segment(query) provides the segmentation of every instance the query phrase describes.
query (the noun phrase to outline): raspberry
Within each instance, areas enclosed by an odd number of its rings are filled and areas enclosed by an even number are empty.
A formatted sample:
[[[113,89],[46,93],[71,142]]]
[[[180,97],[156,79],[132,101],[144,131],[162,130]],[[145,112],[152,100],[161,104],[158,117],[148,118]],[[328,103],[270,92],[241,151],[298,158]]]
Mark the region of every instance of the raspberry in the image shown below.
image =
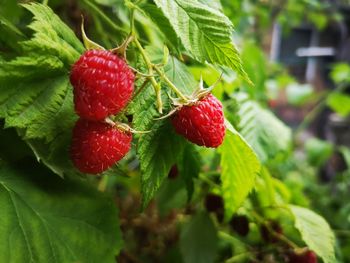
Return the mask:
[[[101,122],[96,122],[80,119],[76,123],[73,132],[73,136],[71,148],[71,157],[74,164],[80,171],[84,173],[97,174],[103,172],[125,156],[130,149],[131,145],[132,137],[131,133],[123,131],[116,127],[114,127],[109,124]]]
[[[289,262],[292,263],[318,263],[317,256],[313,251],[309,250],[304,253],[299,255],[294,253],[291,253],[289,256]]]
[[[102,120],[108,116],[113,115],[117,113],[126,106],[132,95],[134,87],[134,74],[128,66],[124,59],[120,58],[109,51],[101,50],[89,50],[85,52],[73,66],[71,71],[70,78],[71,83],[74,88],[74,101],[76,113],[82,118],[90,120]]]
[[[215,148],[219,146],[223,141],[225,133],[224,118],[221,102],[215,98],[211,93],[206,96],[193,105],[183,106],[179,109],[172,119],[172,123],[177,133],[182,135],[190,141],[200,146],[210,147]]]
[[[218,195],[209,193],[209,194],[206,195],[205,202],[205,206],[207,211],[210,212],[214,212],[219,222],[222,222],[224,218],[224,205],[222,197]]]

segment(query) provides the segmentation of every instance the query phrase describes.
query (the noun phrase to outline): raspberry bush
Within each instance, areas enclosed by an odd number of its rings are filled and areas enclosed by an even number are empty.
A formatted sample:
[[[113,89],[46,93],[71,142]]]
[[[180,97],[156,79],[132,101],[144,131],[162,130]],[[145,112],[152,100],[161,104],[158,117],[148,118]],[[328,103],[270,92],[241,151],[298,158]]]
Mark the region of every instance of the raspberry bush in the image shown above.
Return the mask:
[[[0,115],[1,121],[0,146],[0,262],[16,263],[79,262],[174,262],[197,263],[226,262],[336,262],[341,256],[335,254],[335,236],[329,224],[318,212],[314,212],[302,191],[287,178],[288,174],[300,175],[316,167],[309,163],[300,163],[293,153],[297,145],[291,129],[267,107],[269,100],[265,86],[269,76],[286,75],[283,69],[271,66],[255,43],[244,40],[250,36],[233,37],[233,23],[247,14],[238,12],[242,7],[239,1],[177,0],[127,0],[123,1],[81,0],[62,3],[58,1],[26,1],[20,4],[15,1],[4,1],[4,10],[13,10],[7,14],[0,10]],[[229,12],[237,9],[237,15]]]

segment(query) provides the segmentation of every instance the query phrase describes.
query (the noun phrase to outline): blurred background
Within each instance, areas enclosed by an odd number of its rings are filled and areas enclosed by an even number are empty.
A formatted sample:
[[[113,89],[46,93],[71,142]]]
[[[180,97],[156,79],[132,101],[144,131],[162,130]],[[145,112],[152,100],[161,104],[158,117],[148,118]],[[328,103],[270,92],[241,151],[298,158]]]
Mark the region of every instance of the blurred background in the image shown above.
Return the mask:
[[[241,81],[234,73],[224,68],[203,67],[194,63],[185,54],[182,58],[197,79],[202,75],[206,84],[210,85],[224,72],[221,82],[214,90],[214,94],[224,102],[227,118],[233,123],[238,123],[243,117],[245,108],[240,106],[247,96],[257,105],[272,112],[291,129],[292,141],[288,151],[271,159],[268,151],[262,150],[259,155],[262,159],[267,151],[266,161],[280,195],[291,203],[312,208],[329,222],[337,237],[337,255],[341,262],[350,262],[350,0],[223,0],[219,1],[199,0],[205,4],[222,9],[234,24],[233,40],[240,51],[245,69],[254,84],[254,88]],[[140,203],[137,162],[133,154],[118,168],[118,172],[126,176],[104,178],[96,183],[101,190],[108,190],[116,194],[126,246],[119,258],[119,262],[181,262],[177,241],[183,237],[176,224],[183,217],[193,212],[200,202],[210,212],[214,211],[220,221],[219,207],[223,206],[217,198],[214,184],[217,180],[215,169],[211,176],[211,170],[217,163],[216,157],[203,150],[204,161],[201,170],[192,201],[188,205],[185,188],[176,178],[179,172],[175,164],[155,200],[144,213],[139,214]],[[123,1],[113,0],[49,0],[47,4],[80,35],[81,13],[85,17],[88,36],[107,47],[113,47],[125,37],[128,31],[128,14]],[[0,0],[0,16],[4,22],[0,24],[0,54],[9,59],[22,37],[11,24],[30,34],[30,29],[23,27],[31,20],[30,15],[17,5],[26,1]],[[164,41],[158,32],[154,32],[152,21],[140,15],[137,19],[137,28],[151,44],[162,46]],[[224,241],[219,245],[220,255],[216,262],[247,262],[233,257],[245,246],[239,238],[233,241],[235,248],[228,252]],[[261,252],[257,231],[244,241],[256,251],[256,262],[284,262],[266,259],[270,252]],[[265,141],[260,135],[251,139],[261,140],[258,145],[263,145]],[[244,96],[230,94],[236,90],[244,91]],[[272,135],[279,144],[279,132]],[[251,194],[262,202],[264,197]],[[261,125],[271,125],[269,119]],[[166,42],[174,54],[170,42]],[[209,179],[200,174],[210,175]],[[282,226],[287,223],[280,219]]]

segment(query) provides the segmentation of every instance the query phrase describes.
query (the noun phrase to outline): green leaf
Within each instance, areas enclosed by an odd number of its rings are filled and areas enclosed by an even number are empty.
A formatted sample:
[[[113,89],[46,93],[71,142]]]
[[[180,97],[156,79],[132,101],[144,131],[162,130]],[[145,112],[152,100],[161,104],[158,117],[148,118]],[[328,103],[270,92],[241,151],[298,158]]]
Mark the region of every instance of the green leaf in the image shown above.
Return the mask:
[[[342,154],[344,158],[346,164],[348,168],[349,171],[350,169],[350,148],[345,146],[341,146],[340,145],[339,150]]]
[[[168,63],[164,67],[164,71],[167,76],[176,86],[179,89],[186,94],[189,95],[198,87],[198,84],[194,77],[185,65],[181,62],[174,56],[169,56]],[[146,50],[152,59],[152,63],[161,63],[164,55],[164,52],[160,49],[148,46]]]
[[[170,45],[177,49],[179,44],[180,44],[179,38],[178,38],[176,33],[170,24],[168,20],[163,14],[159,8],[152,4],[145,3],[140,6],[140,7],[144,12],[158,27],[163,34],[167,39]]]
[[[334,248],[335,244],[335,238],[333,233],[328,224],[323,217],[310,210],[306,208],[290,205],[290,209],[295,219],[295,226],[301,234],[302,238],[310,249],[314,251],[317,255],[321,257],[325,263],[333,263],[337,262],[335,256]]]
[[[201,159],[200,155],[193,145],[189,143],[187,143],[184,149],[183,156],[182,154],[182,159],[179,163],[179,171],[180,175],[184,182],[187,188],[188,200],[191,200],[194,190],[194,186],[193,179],[197,177],[198,177],[199,174],[201,169]]]
[[[293,84],[288,85],[286,89],[286,93],[288,102],[289,103],[296,106],[301,106],[307,102],[314,95],[313,88],[310,84],[306,84],[292,83]]]
[[[79,58],[80,54],[84,52],[84,47],[75,35],[73,31],[64,23],[61,20],[48,6],[40,4],[31,3],[31,4],[22,5],[34,15],[34,21],[29,26],[34,32],[34,37],[31,39],[22,43],[23,48],[25,53],[32,52],[31,57],[35,57],[37,54],[46,55],[50,55],[59,58],[64,64],[67,69]]]
[[[191,221],[184,225],[181,231],[180,240],[180,249],[183,257],[184,263],[213,263],[215,259],[217,250],[218,239],[217,235],[217,231],[213,223],[208,214],[203,212],[194,216]]]
[[[267,59],[262,49],[254,43],[246,41],[244,43],[241,55],[242,62],[245,70],[254,84],[254,87],[248,89],[252,95],[254,95],[259,98],[265,95],[265,83],[267,76]]]
[[[170,212],[174,209],[181,209],[186,205],[187,197],[186,188],[185,190],[184,183],[180,177],[170,179],[166,178],[160,188],[156,196],[158,211],[159,209],[159,214],[163,217],[168,216]]]
[[[63,180],[59,177],[47,176],[48,171],[36,167],[31,164],[24,167],[22,163],[23,170],[6,167],[0,168],[0,205],[2,209],[2,215],[0,219],[0,262],[18,263],[29,262],[35,263],[90,262],[115,262],[115,256],[121,248],[122,244],[121,235],[118,224],[118,217],[115,205],[112,200],[81,181]]]
[[[189,51],[194,58],[201,62],[207,61],[214,64],[224,65],[230,67],[236,71],[247,80],[249,79],[242,66],[238,51],[233,44],[231,40],[232,30],[232,25],[229,19],[218,10],[195,0],[153,0],[156,4],[163,12],[168,19],[178,36],[181,40],[186,50]]]
[[[230,218],[233,214],[240,206],[254,186],[256,176],[260,171],[260,164],[256,155],[249,145],[233,127],[227,122],[226,124],[227,128],[226,135],[222,146],[220,146],[219,151],[221,155],[221,168],[222,194],[224,201],[226,218]]]
[[[212,8],[220,11],[223,9],[220,0],[197,0],[201,3],[205,5],[207,5]]]
[[[138,142],[137,153],[140,160],[141,170],[141,190],[143,199],[142,204],[143,208],[145,208],[156,192],[159,188],[163,180],[168,174],[172,165],[176,164],[182,154],[183,148],[183,143],[182,139],[174,133],[173,129],[168,120],[163,121],[155,121],[148,127],[151,132],[140,136],[140,138]]]
[[[307,156],[308,162],[313,165],[319,167],[325,164],[325,163],[330,157],[333,153],[334,149],[334,147],[332,143],[315,138],[310,138],[312,139],[307,140],[305,144],[305,148]]]
[[[78,59],[84,48],[71,29],[61,21],[48,6],[35,3],[22,5],[34,15],[33,21],[28,27],[34,31],[32,38],[19,43],[21,55],[10,61],[0,60],[0,118],[5,118],[5,127],[15,127],[20,131],[21,135],[29,144],[39,159],[55,172],[61,175],[72,168],[68,158],[68,148],[69,140],[60,141],[60,138],[68,138],[73,125],[77,117],[74,112],[72,88],[69,82],[68,75],[72,64]],[[65,148],[65,152],[60,151]]]
[[[330,74],[332,79],[335,83],[339,84],[343,82],[348,83],[350,82],[350,65],[346,63],[338,63],[336,64],[335,64]]]
[[[347,117],[350,113],[350,96],[348,95],[336,92],[334,92],[330,94],[327,99],[327,105],[334,111],[338,114],[343,117]]]
[[[258,155],[261,162],[265,163],[274,158],[280,153],[283,153],[289,150],[291,143],[291,129],[280,120],[270,111],[261,107],[257,102],[248,100],[244,94],[237,95],[240,106],[238,113],[240,120],[239,127],[240,132],[242,135],[252,147]]]
[[[19,48],[19,46],[18,42],[23,40],[25,36],[24,35],[13,23],[4,17],[0,14],[0,45],[1,47],[4,42],[6,48],[7,47],[14,49],[14,50]],[[7,49],[5,53],[4,51],[4,55],[7,55],[8,51]]]
[[[47,6],[38,4],[23,5],[34,14],[34,21],[29,27],[35,31],[32,39],[21,43],[25,56],[21,56],[11,61],[0,61],[0,117],[5,118],[6,127],[13,127],[25,129],[24,137],[28,138],[41,138],[50,141],[59,134],[63,132],[68,128],[71,128],[76,117],[73,110],[72,91],[67,74],[72,64],[79,56],[83,49],[81,44],[74,34]]]

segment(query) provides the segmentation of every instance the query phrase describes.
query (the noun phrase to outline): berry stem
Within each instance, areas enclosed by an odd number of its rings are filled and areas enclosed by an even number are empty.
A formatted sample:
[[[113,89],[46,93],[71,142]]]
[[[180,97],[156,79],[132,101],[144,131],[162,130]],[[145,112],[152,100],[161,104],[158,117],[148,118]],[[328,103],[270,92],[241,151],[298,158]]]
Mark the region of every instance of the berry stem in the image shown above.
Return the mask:
[[[159,113],[162,113],[163,103],[162,104],[161,93],[161,87],[153,75],[153,66],[150,60],[141,44],[136,36],[134,36],[134,41],[136,45],[136,46],[141,54],[142,57],[145,62],[148,69],[149,79],[151,83],[154,88],[156,94],[157,100],[157,108]]]
[[[154,65],[153,66],[154,68],[159,75],[168,85],[178,96],[186,102],[188,101],[188,98],[184,95],[182,93],[169,79],[164,72],[159,69],[158,66]]]
[[[254,211],[250,211],[252,212],[250,214],[255,218],[258,223],[264,225],[266,228],[274,237],[288,245],[290,247],[294,249],[300,249],[300,247],[284,235],[275,231],[266,221],[264,218]]]
[[[122,32],[126,34],[128,33],[125,29],[117,25],[106,15],[104,13],[100,8],[89,0],[83,0],[83,4],[84,3],[89,7],[109,25],[110,27],[119,32]]]

